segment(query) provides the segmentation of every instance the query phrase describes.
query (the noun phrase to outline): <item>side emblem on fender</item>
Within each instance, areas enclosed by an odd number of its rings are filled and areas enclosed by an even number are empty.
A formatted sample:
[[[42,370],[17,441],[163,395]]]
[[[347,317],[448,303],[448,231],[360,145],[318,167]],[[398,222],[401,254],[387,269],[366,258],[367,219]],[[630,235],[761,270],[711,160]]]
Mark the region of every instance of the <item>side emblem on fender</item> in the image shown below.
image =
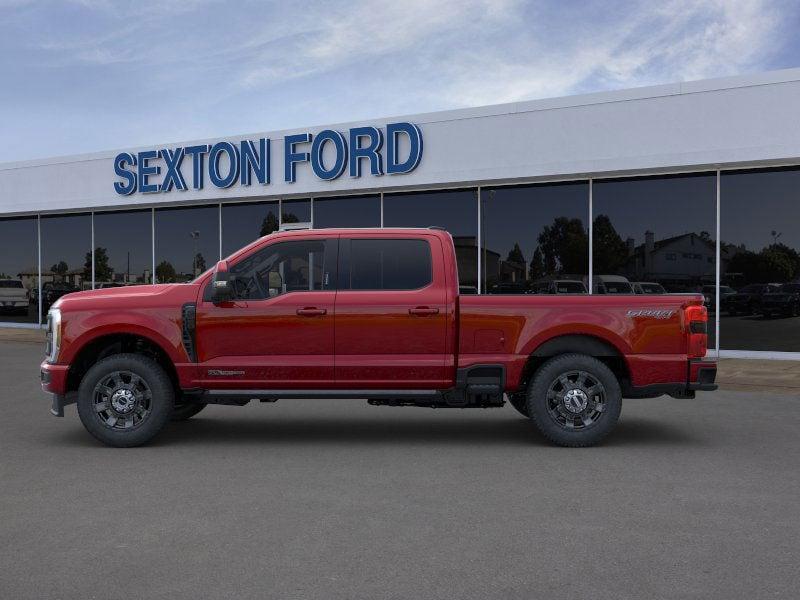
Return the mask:
[[[209,369],[207,372],[209,376],[241,376],[245,374],[245,371],[237,370],[229,370]]]

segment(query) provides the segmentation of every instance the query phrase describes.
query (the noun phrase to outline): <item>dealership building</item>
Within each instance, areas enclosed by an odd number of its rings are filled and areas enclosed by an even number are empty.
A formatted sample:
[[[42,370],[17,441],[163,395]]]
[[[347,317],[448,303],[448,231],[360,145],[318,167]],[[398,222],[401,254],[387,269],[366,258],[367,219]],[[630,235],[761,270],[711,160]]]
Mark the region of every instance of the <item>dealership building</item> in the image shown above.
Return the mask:
[[[0,165],[0,327],[40,327],[51,301],[67,291],[113,286],[187,281],[243,245],[280,228],[442,226],[452,233],[457,249],[461,293],[493,294],[590,293],[703,292],[710,310],[710,349],[723,357],[800,359],[800,295],[792,296],[800,275],[800,68],[752,75],[271,132],[258,133]],[[762,314],[767,292],[780,292],[782,311],[768,317]]]

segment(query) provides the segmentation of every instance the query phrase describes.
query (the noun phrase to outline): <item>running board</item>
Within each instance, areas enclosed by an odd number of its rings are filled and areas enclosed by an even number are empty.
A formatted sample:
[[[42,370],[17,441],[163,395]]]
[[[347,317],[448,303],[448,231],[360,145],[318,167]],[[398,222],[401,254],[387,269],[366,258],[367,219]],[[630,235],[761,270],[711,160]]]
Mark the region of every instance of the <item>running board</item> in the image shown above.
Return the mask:
[[[426,400],[430,403],[442,398],[442,392],[435,390],[385,390],[363,389],[338,390],[300,389],[275,389],[271,390],[251,389],[217,389],[213,390],[185,391],[184,394],[192,396],[193,401],[214,404],[227,404],[242,405],[252,400],[258,400],[264,402],[272,402],[282,399],[359,399],[378,400],[385,399]]]
[[[338,390],[322,389],[204,389],[182,390],[187,400],[211,404],[245,405],[252,400],[264,402],[273,402],[282,399],[366,399],[372,405],[451,407],[459,408],[504,406],[505,370],[504,365],[486,364],[478,364],[456,370],[456,384],[453,388],[441,390],[429,389],[342,389]]]

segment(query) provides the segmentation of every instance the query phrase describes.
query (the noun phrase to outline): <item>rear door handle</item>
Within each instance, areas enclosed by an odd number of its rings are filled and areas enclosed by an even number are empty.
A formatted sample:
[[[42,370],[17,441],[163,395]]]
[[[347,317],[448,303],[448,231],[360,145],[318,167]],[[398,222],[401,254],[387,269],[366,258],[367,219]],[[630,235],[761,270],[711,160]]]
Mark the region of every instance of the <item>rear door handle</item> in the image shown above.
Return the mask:
[[[295,314],[302,316],[321,316],[326,314],[327,310],[323,308],[309,307],[305,307],[303,308],[298,308]]]
[[[418,307],[409,309],[409,314],[413,315],[417,315],[421,316],[438,314],[440,309],[429,307],[422,306]]]

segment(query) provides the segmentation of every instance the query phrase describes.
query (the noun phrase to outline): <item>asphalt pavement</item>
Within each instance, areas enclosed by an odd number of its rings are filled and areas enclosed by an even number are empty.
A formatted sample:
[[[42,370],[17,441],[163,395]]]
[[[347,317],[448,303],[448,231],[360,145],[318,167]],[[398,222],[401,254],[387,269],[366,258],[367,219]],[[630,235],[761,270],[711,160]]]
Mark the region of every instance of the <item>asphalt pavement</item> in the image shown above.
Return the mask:
[[[52,417],[38,383],[41,345],[0,341],[0,404],[0,598],[119,599],[384,599],[590,598],[594,599],[715,598],[797,598],[800,594],[800,397],[740,392],[703,393],[695,400],[626,400],[619,426],[602,446],[586,449],[553,448],[512,408],[477,410],[371,407],[363,401],[302,400],[234,407],[210,407],[190,421],[171,425],[148,447],[122,450],[103,447],[85,432],[72,405],[63,419]]]

